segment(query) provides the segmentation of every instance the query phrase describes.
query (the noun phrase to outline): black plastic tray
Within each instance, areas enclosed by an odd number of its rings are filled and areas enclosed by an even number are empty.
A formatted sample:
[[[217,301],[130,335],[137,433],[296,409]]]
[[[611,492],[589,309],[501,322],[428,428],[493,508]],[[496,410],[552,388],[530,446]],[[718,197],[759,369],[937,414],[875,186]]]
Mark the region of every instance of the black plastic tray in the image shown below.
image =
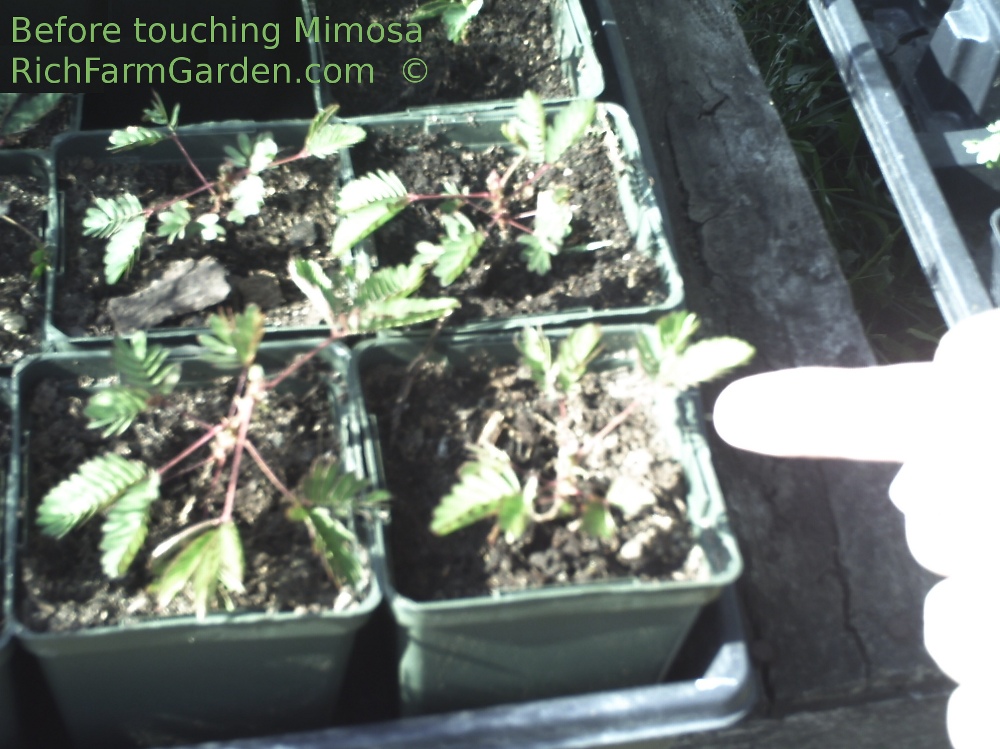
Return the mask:
[[[214,743],[202,747],[214,749],[434,749],[549,749],[625,747],[692,732],[722,728],[738,721],[750,710],[756,699],[756,682],[745,644],[735,592],[730,587],[712,604],[706,608],[692,629],[692,634],[664,682],[658,685],[443,714],[371,723],[300,734]],[[378,700],[379,694],[355,695],[355,700]],[[383,692],[383,704],[395,697]]]
[[[1000,205],[1000,170],[988,170],[961,146],[964,140],[986,138],[986,124],[1000,117],[1000,89],[990,85],[1000,73],[1000,0],[809,0],[810,6],[845,83],[943,315],[950,325],[969,315],[997,306],[1000,294],[1000,237],[994,238],[990,217]]]

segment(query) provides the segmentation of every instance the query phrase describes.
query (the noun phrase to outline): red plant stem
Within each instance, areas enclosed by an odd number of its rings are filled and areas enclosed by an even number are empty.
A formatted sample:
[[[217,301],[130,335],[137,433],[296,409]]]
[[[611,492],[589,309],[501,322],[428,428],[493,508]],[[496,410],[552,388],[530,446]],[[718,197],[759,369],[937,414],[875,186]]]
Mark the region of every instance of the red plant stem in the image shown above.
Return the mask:
[[[578,453],[578,457],[582,457],[586,455],[609,434],[626,420],[641,404],[641,400],[637,399],[630,403],[627,407],[609,421],[597,434],[592,437],[584,447],[582,447]]]
[[[297,504],[301,504],[298,499],[280,480],[272,471],[251,441],[247,440],[245,445],[247,451],[260,469],[272,484],[276,488],[284,495]]]
[[[157,469],[157,473],[162,475],[190,455],[199,448],[204,445],[212,439],[224,429],[224,424],[217,424],[211,428],[195,442],[190,445],[166,464]]]
[[[31,231],[21,224],[12,218],[6,215],[0,215],[0,219],[4,220],[28,236],[35,243],[40,246],[44,245],[43,241]]]
[[[183,155],[189,166],[195,173],[202,183],[204,187],[214,196],[216,195],[213,184],[208,181],[196,164],[186,149],[176,132],[171,127],[171,138]]]
[[[343,336],[338,333],[332,333],[325,341],[310,351],[295,360],[281,372],[272,379],[265,382],[262,387],[266,389],[272,389],[276,387],[286,378],[292,374],[313,357]]]
[[[252,395],[246,394],[239,399],[237,414],[239,421],[239,429],[234,449],[229,480],[220,522],[227,522],[231,520],[238,481],[239,471],[244,447],[247,443],[247,435],[256,401]]]

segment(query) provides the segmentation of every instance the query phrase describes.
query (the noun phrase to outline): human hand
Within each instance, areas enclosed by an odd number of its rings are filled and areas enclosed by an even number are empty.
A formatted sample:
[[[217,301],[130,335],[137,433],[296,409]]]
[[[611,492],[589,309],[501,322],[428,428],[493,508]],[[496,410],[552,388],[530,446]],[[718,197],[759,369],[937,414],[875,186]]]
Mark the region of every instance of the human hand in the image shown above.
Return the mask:
[[[1000,733],[992,712],[1000,701],[1000,657],[997,596],[999,567],[996,541],[1000,520],[1000,309],[963,320],[944,336],[932,362],[856,369],[806,368],[777,371],[738,380],[724,390],[715,404],[714,424],[721,437],[734,446],[770,455],[903,462],[888,492],[905,517],[907,544],[920,565],[945,577],[925,597],[924,626],[926,648],[944,672],[959,684],[948,704],[948,732],[955,749],[997,747]]]

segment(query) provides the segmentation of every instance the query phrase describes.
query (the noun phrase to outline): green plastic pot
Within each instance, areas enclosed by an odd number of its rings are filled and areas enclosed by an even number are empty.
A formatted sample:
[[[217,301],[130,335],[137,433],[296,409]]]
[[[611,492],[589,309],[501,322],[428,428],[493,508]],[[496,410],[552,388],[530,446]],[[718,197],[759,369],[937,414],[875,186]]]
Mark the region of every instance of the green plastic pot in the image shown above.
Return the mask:
[[[653,684],[663,678],[702,608],[739,576],[743,563],[734,537],[729,528],[724,503],[712,466],[697,395],[686,393],[653,408],[675,454],[686,471],[689,488],[687,503],[696,541],[707,561],[707,571],[699,580],[646,582],[633,579],[503,593],[492,596],[418,603],[395,590],[392,562],[380,527],[375,557],[385,593],[398,627],[400,701],[405,714],[438,712]],[[365,417],[360,379],[371,367],[387,363],[406,364],[428,349],[458,371],[473,358],[485,355],[500,363],[516,361],[518,354],[510,334],[444,339],[434,342],[421,338],[372,341],[359,345],[351,368],[350,390]],[[606,327],[598,366],[630,356],[635,327],[629,326]],[[370,418],[362,418],[366,463],[373,481],[385,486],[376,426]],[[564,337],[566,330],[546,330],[551,337]]]
[[[575,325],[590,321],[621,324],[649,321],[681,306],[684,301],[684,288],[670,242],[671,230],[660,207],[650,178],[644,166],[637,136],[626,111],[617,104],[600,103],[597,109],[597,119],[606,118],[618,143],[620,159],[628,167],[618,179],[618,194],[622,210],[639,252],[654,258],[659,268],[664,300],[654,305],[600,309],[584,307],[505,318],[484,319],[452,326],[455,333],[472,334],[519,329],[525,325]],[[442,108],[420,113],[355,118],[347,121],[365,127],[370,141],[382,134],[428,133],[436,135],[460,149],[480,151],[499,146],[509,148],[510,144],[501,132],[501,126],[514,116],[513,109],[469,106],[459,115]],[[379,264],[373,250],[368,248],[374,266]],[[550,114],[558,110],[550,107]]]
[[[206,176],[212,179],[225,157],[224,146],[236,146],[238,134],[246,134],[252,137],[258,133],[271,132],[282,153],[294,152],[301,148],[311,120],[285,120],[270,122],[230,122],[182,127],[178,131],[188,153]],[[114,338],[109,335],[81,335],[60,326],[57,321],[57,310],[62,311],[67,303],[64,293],[65,280],[70,272],[69,258],[85,251],[83,247],[69,245],[67,229],[67,212],[64,194],[53,188],[53,204],[57,206],[58,229],[53,232],[59,238],[52,281],[47,288],[45,338],[56,350],[70,350],[78,348],[106,348]],[[107,150],[110,131],[95,131],[61,136],[54,143],[54,160],[57,170],[64,170],[66,161],[72,158],[88,158],[97,163],[134,163],[154,165],[186,163],[176,146],[170,139],[148,147],[116,153]],[[146,330],[150,340],[177,345],[194,343],[197,335],[207,332],[204,328],[180,327],[165,324]],[[327,329],[321,325],[266,327],[273,337],[295,338],[324,335]],[[343,181],[353,177],[346,150],[340,154],[339,178]],[[76,311],[70,308],[67,315],[71,315]],[[95,247],[103,240],[95,240]]]
[[[0,747],[18,747],[18,730],[19,726],[15,706],[15,687],[11,669],[11,659],[13,652],[12,635],[5,616],[0,615]],[[5,496],[9,471],[10,453],[8,446],[11,413],[9,405],[10,391],[8,379],[0,379],[0,496]],[[0,569],[0,591],[8,589],[13,581],[8,566],[4,565]]]
[[[6,616],[18,640],[39,664],[74,746],[104,748],[174,744],[303,730],[330,725],[357,630],[366,623],[382,596],[374,578],[362,602],[347,611],[316,614],[258,613],[211,614],[201,621],[185,616],[62,633],[35,633],[19,621],[16,594],[9,591],[4,600]],[[114,369],[107,353],[80,352],[43,355],[19,369],[15,383],[14,454],[26,455],[31,426],[26,410],[29,392],[41,378],[74,378],[83,373],[97,377],[109,375]],[[11,485],[7,494],[6,569],[17,569],[16,548],[23,535],[35,532],[30,523],[19,523],[29,466],[15,462]],[[272,373],[323,339],[263,344],[258,360]],[[185,382],[194,383],[218,376],[220,372],[197,360],[198,349],[174,350],[171,358],[185,362]],[[334,368],[330,386],[340,405],[348,353],[343,347],[330,347],[320,354]],[[338,404],[333,415],[341,427],[345,466],[356,471],[356,440],[351,439],[352,424]],[[359,536],[367,543],[367,527],[360,527]]]
[[[31,176],[38,180],[41,190],[52,193],[53,178],[52,163],[47,152],[32,150],[12,151],[0,151],[0,181],[9,176]],[[55,203],[50,199],[44,218],[41,238],[45,243],[49,258],[55,255],[55,237],[52,229],[56,214]],[[33,324],[33,331],[41,340],[44,333],[44,313],[38,315]],[[0,377],[9,377],[14,362],[3,363],[7,357],[0,357]],[[28,257],[24,257],[24,272],[27,277],[32,270]],[[51,284],[51,270],[38,283]],[[10,248],[0,247],[0,252],[8,252]],[[29,318],[28,325],[33,323]],[[5,324],[0,320],[0,326]]]

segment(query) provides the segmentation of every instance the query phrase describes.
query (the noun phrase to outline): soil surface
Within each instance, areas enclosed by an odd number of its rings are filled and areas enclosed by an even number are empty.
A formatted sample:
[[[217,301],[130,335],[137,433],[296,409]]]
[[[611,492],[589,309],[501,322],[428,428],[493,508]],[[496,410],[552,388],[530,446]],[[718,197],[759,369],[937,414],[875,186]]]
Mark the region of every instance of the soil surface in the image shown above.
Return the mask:
[[[77,97],[70,95],[65,98],[50,112],[31,129],[21,133],[0,137],[0,149],[47,149],[56,136],[69,130],[77,104]]]
[[[180,528],[217,515],[225,496],[225,478],[215,490],[209,490],[210,468],[199,464],[207,455],[205,448],[196,454],[191,471],[168,474],[161,487],[161,498],[154,504],[147,539],[129,571],[121,579],[109,580],[102,572],[100,562],[101,521],[97,517],[59,540],[39,534],[34,524],[37,505],[46,492],[87,459],[110,451],[155,466],[163,465],[205,432],[201,422],[216,423],[229,409],[233,385],[229,378],[189,389],[183,388],[163,399],[156,409],[141,416],[122,437],[105,439],[85,426],[86,380],[41,380],[26,397],[31,423],[28,455],[30,463],[27,539],[21,555],[19,612],[22,622],[35,631],[58,631],[131,622],[154,616],[191,614],[194,608],[186,595],[179,596],[162,612],[145,590],[152,579],[147,567],[149,552]],[[314,553],[305,527],[284,517],[289,505],[245,453],[234,511],[245,551],[245,593],[231,596],[237,610],[315,612],[342,607],[355,598],[332,583]],[[326,384],[320,364],[308,364],[301,372],[301,379],[290,381],[258,407],[248,436],[284,485],[293,489],[317,457],[337,454],[338,440],[330,415]],[[190,498],[196,498],[185,523],[176,522]]]
[[[132,157],[98,161],[84,157],[58,163],[60,186],[65,192],[66,271],[58,279],[55,325],[69,335],[110,335],[116,331],[108,310],[109,299],[126,296],[149,286],[172,262],[185,259],[214,258],[225,267],[232,291],[219,307],[240,310],[253,301],[264,310],[267,326],[314,325],[322,323],[288,276],[287,267],[290,257],[313,258],[329,269],[328,246],[334,221],[332,202],[339,183],[339,158],[298,160],[261,173],[268,193],[260,213],[239,226],[223,221],[227,233],[223,240],[207,241],[196,235],[168,244],[165,238],[155,237],[157,219],[149,221],[138,259],[128,275],[110,287],[104,280],[104,239],[83,236],[83,217],[96,197],[109,198],[131,192],[147,207],[173,199],[201,185],[186,163],[149,164]],[[203,327],[209,314],[218,308],[171,317],[156,327]],[[206,192],[187,201],[192,217],[212,210],[213,200]],[[210,180],[218,176],[215,168],[204,173]]]
[[[618,508],[611,508],[618,531],[605,541],[575,529],[572,517],[530,525],[525,535],[511,544],[494,531],[492,518],[438,538],[429,529],[433,509],[455,484],[457,473],[491,417],[503,416],[496,446],[510,454],[519,477],[537,471],[541,487],[554,476],[553,463],[557,449],[552,426],[558,418],[558,404],[541,397],[533,381],[515,365],[496,366],[482,357],[462,371],[423,361],[408,374],[404,366],[379,364],[363,375],[366,404],[378,421],[387,487],[393,495],[389,541],[396,588],[415,600],[435,600],[486,595],[498,592],[622,577],[649,579],[687,579],[698,574],[699,556],[686,515],[686,484],[681,467],[674,461],[660,433],[641,408],[593,450],[584,465],[588,474],[581,486],[600,497],[616,476],[626,475],[656,494],[656,504],[625,520]],[[635,378],[620,371],[585,376],[581,397],[568,409],[577,438],[594,435],[642,391]],[[622,553],[625,541],[643,537],[639,556]]]
[[[26,233],[0,217],[0,326],[0,365],[8,365],[39,349],[41,344],[41,330],[44,313],[44,281],[31,279],[32,265],[30,257],[38,245]],[[42,239],[46,228],[49,194],[45,181],[29,175],[3,175],[0,179],[0,216],[5,215]]]
[[[552,270],[543,276],[529,270],[522,256],[523,246],[517,240],[518,230],[493,227],[471,266],[452,285],[444,287],[429,273],[419,294],[426,296],[452,296],[461,300],[461,307],[447,319],[449,323],[585,308],[603,310],[656,304],[665,300],[667,292],[657,261],[637,249],[621,208],[614,165],[621,160],[611,156],[607,143],[614,142],[606,123],[568,151],[557,166],[549,170],[533,184],[538,190],[562,186],[570,188],[574,210],[571,235],[565,240],[564,247],[606,241],[604,248],[583,252],[565,251],[552,258]],[[351,151],[357,175],[381,169],[395,172],[411,194],[440,194],[448,181],[475,193],[486,189],[486,181],[492,170],[502,175],[517,157],[513,150],[497,146],[482,152],[463,150],[439,136],[424,134],[414,129],[395,133],[371,130],[368,138]],[[443,233],[436,211],[441,201],[422,201],[413,204],[372,235],[378,262],[382,266],[410,262],[419,241],[438,242]],[[535,191],[529,188],[523,198],[515,195],[517,186],[531,180],[532,169],[522,164],[508,187],[510,215],[535,210]],[[487,228],[491,218],[465,208],[466,215],[479,227]]]
[[[543,0],[487,0],[479,14],[469,23],[466,41],[450,43],[439,19],[422,20],[420,43],[409,43],[405,39],[409,18],[424,0],[382,0],[376,4],[366,0],[316,0],[316,10],[322,28],[330,28],[330,44],[323,37],[321,47],[327,64],[338,64],[343,79],[327,88],[333,101],[340,103],[342,116],[396,112],[419,106],[518,98],[529,88],[546,99],[566,98],[573,95],[561,69],[557,45],[552,35],[550,3]],[[386,29],[387,41],[376,43],[369,41],[347,43],[342,33],[338,43],[333,41],[336,23],[359,23],[366,29],[374,23]],[[412,84],[403,75],[404,62],[419,57],[426,65],[426,79]],[[373,66],[372,82],[359,82],[357,73],[348,77],[348,64],[367,64]],[[398,43],[388,42],[389,26],[394,23],[405,38]],[[329,68],[328,76],[335,80],[338,68]]]

